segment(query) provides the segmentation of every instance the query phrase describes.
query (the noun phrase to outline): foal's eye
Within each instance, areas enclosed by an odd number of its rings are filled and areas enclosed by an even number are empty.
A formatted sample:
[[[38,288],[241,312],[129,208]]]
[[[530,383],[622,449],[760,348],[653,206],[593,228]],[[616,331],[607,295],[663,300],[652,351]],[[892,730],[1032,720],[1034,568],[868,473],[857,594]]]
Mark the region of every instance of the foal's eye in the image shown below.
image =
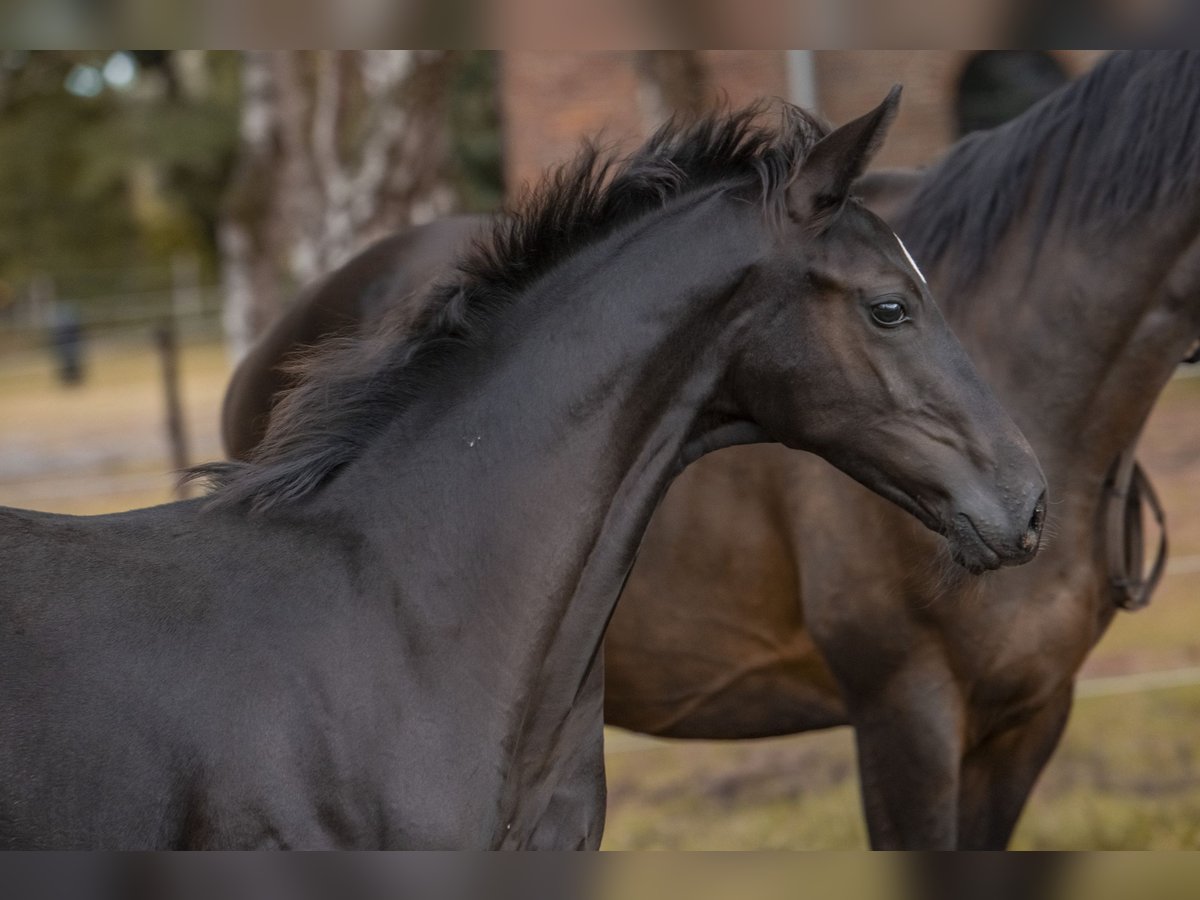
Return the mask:
[[[871,316],[876,323],[885,327],[895,327],[908,320],[907,311],[903,303],[897,300],[889,299],[875,303],[871,307]]]

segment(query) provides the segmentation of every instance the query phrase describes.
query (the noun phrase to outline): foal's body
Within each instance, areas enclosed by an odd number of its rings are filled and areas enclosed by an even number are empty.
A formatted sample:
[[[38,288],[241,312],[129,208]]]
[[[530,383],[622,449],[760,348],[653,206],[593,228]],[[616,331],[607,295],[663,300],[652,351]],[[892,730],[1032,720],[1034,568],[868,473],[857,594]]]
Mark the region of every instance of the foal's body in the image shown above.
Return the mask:
[[[256,463],[208,468],[218,484],[213,499],[85,520],[6,510],[0,522],[0,847],[596,847],[603,826],[601,639],[649,516],[675,473],[710,449],[773,438],[824,453],[949,536],[960,560],[976,569],[1027,561],[1037,549],[1045,487],[1028,446],[978,379],[891,232],[846,195],[894,116],[896,93],[875,112],[832,133],[795,111],[779,134],[753,129],[746,114],[658,135],[611,177],[590,158],[558,178],[533,211],[498,224],[493,244],[464,259],[464,281],[445,284],[414,322],[347,344],[315,366],[277,410]]]
[[[367,542],[329,518],[312,517],[268,529],[239,515],[203,509],[200,501],[85,519],[2,510],[5,627],[0,632],[0,772],[0,843],[7,847],[281,847],[388,844],[404,834],[389,804],[402,796],[404,768],[395,766],[395,755],[412,753],[374,698],[403,696],[405,658],[382,577],[360,578],[356,572],[379,573],[384,562]]]
[[[196,502],[88,520],[6,511],[3,521],[5,584],[37,586],[25,597],[5,590],[5,618],[21,625],[0,632],[0,716],[10,717],[24,695],[39,695],[39,709],[0,726],[0,810],[16,811],[27,834],[54,835],[58,845],[483,847],[536,845],[543,812],[582,759],[596,758],[601,713],[598,686],[586,678],[642,529],[689,443],[707,436],[695,421],[698,403],[718,390],[721,335],[741,330],[721,310],[759,252],[761,210],[721,194],[681,200],[692,207],[603,242],[539,283],[494,336],[496,351],[449,374],[443,390],[422,394],[365,454],[301,508],[263,521]],[[603,825],[603,779],[592,777],[566,823],[552,823],[549,843],[595,846]],[[94,819],[66,819],[53,799],[68,780],[87,792]],[[641,365],[668,347],[710,347],[706,359],[646,370]],[[678,272],[649,264],[675,244],[684,248]],[[641,309],[605,301],[635,280]],[[69,751],[28,772],[27,761],[48,746]],[[624,335],[619,341],[580,342],[587,335]],[[71,647],[69,666],[52,651]]]

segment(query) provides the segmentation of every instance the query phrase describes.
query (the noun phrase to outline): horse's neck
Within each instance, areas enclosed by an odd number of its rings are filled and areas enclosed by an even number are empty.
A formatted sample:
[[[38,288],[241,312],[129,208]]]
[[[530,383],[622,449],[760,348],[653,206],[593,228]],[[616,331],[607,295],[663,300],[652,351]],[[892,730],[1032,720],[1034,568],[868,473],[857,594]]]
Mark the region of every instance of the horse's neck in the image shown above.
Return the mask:
[[[446,673],[446,656],[433,652],[440,677],[487,690],[504,722],[492,722],[512,754],[528,741],[530,725],[562,722],[587,671],[653,508],[677,468],[685,443],[696,436],[698,414],[719,386],[730,342],[747,312],[729,300],[758,251],[761,229],[756,209],[716,194],[688,201],[594,247],[564,264],[501,314],[478,353],[464,354],[440,384],[424,392],[363,456],[344,470],[318,501],[324,506],[351,510],[392,563],[401,623],[443,642],[455,665]]]
[[[1183,214],[1157,224],[1150,219],[1130,223],[1127,237],[1109,247],[1097,247],[1093,238],[1058,233],[1031,259],[1027,234],[1015,228],[997,255],[1007,261],[970,292],[976,302],[951,306],[948,318],[1010,413],[1032,442],[1055,491],[1065,485],[1099,485],[1116,456],[1136,439],[1155,401],[1195,333],[1193,309],[1166,290],[1166,280],[1186,256],[1188,243],[1195,237],[1193,219]]]

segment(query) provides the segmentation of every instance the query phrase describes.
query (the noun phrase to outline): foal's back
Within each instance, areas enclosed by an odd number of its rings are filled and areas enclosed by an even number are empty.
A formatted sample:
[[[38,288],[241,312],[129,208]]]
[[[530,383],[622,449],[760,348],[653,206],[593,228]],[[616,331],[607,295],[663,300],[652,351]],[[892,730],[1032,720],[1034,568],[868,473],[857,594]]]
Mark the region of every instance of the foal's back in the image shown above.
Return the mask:
[[[328,523],[321,530],[298,523],[266,530],[241,516],[212,510],[201,515],[198,501],[84,519],[0,508],[0,773],[0,847],[325,846],[351,842],[369,843],[381,827],[368,806],[345,807],[313,786],[337,781],[347,763],[379,753],[380,732],[367,717],[335,710],[345,697],[389,677],[375,662],[396,648],[381,646],[393,633],[370,613],[358,583],[355,615],[346,614],[352,594],[347,560],[353,552]]]
[[[339,529],[331,521],[309,522],[299,518],[267,524],[236,511],[204,510],[203,501],[187,501],[116,514],[80,517],[0,507],[0,604],[10,612],[20,606],[64,625],[73,622],[97,624],[117,614],[124,621],[215,623],[247,612],[284,605],[294,610],[311,588],[328,593],[340,567],[337,560],[355,546],[349,536],[339,540]],[[323,561],[316,572],[299,574],[297,563]]]

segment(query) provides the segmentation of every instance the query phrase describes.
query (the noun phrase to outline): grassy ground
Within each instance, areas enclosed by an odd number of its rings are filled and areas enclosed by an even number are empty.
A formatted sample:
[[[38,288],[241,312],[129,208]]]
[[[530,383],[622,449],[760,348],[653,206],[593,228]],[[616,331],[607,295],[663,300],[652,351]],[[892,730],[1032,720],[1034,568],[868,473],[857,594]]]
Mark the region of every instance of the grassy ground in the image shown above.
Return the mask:
[[[99,513],[161,503],[173,499],[175,480],[170,468],[159,361],[150,347],[149,332],[144,344],[96,349],[88,357],[88,378],[82,386],[67,389],[57,383],[48,357],[26,356],[9,365],[0,365],[0,504],[75,514]],[[218,412],[229,370],[224,350],[214,343],[182,347],[180,359],[183,400],[191,461],[198,462],[220,456]]]
[[[655,742],[612,731],[609,740],[610,810],[605,846],[611,848],[859,848],[866,845],[859,809],[851,734],[843,730],[763,741],[720,744]],[[0,504],[76,513],[94,513],[164,502],[172,497],[156,359],[146,347],[94,353],[87,385],[70,391],[56,386],[48,362],[35,358],[0,364]],[[1039,786],[1017,833],[1016,846],[1028,848],[1199,848],[1200,837],[1200,684],[1080,698],[1062,746]],[[1100,677],[1200,665],[1200,565],[1169,575],[1149,611],[1120,616],[1088,664],[1087,674]],[[1169,510],[1174,558],[1200,556],[1200,379],[1175,381],[1168,389],[1150,425],[1142,453]],[[185,346],[181,362],[193,462],[219,456],[218,409],[228,370],[223,351],[215,345]]]
[[[866,847],[855,776],[852,737],[848,728],[829,732],[752,742],[679,744],[651,742],[610,730],[609,771],[610,802],[606,849],[850,849]],[[1080,699],[1063,743],[1037,789],[1016,834],[1015,847],[1026,849],[1200,849],[1200,687],[1190,686],[1125,695]]]

